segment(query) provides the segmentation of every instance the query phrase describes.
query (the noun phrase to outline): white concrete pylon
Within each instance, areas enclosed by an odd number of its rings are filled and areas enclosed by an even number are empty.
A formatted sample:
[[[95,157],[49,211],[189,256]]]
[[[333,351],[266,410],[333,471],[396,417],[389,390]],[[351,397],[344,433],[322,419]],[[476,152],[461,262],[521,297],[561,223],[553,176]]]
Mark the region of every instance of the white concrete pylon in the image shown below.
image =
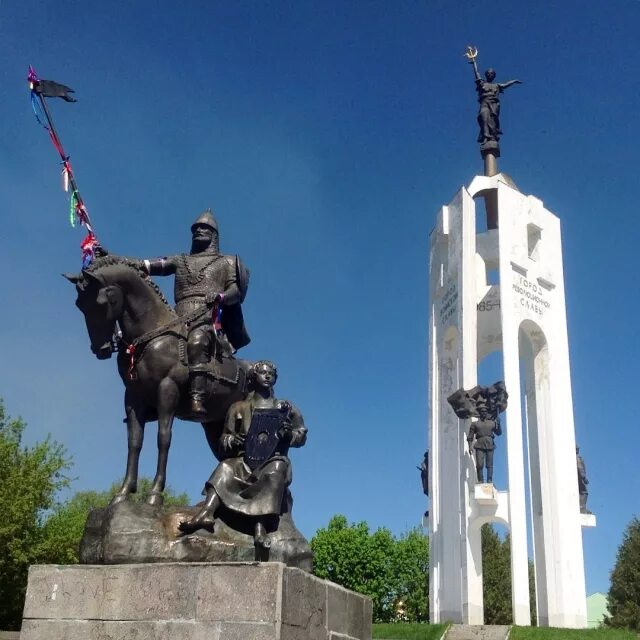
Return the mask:
[[[490,177],[478,176],[440,211],[430,241],[429,405],[430,479],[430,609],[432,622],[451,621],[469,624],[483,624],[482,577],[480,530],[483,523],[500,522],[509,529],[511,540],[512,597],[515,624],[530,625],[527,540],[527,521],[529,517],[534,553],[538,625],[580,628],[586,626],[585,583],[579,506],[560,228],[560,220],[535,197],[523,195],[505,174]],[[491,352],[501,352],[509,405],[503,420],[504,436],[495,455],[507,457],[507,488],[494,492],[476,485],[475,467],[465,443],[469,420],[459,420],[445,399],[458,389],[496,382],[477,379],[478,363]],[[484,197],[497,211],[498,228],[477,233],[475,199]],[[528,485],[530,514],[525,506]]]

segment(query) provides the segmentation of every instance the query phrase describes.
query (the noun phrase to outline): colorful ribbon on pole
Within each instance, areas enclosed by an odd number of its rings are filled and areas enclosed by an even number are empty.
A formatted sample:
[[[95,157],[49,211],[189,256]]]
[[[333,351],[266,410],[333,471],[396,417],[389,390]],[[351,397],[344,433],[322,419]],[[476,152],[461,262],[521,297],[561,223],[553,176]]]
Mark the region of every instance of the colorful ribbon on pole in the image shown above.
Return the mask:
[[[67,86],[52,81],[40,79],[30,64],[27,78],[31,92],[31,103],[36,119],[41,126],[47,130],[53,145],[61,158],[63,188],[67,193],[71,187],[69,214],[70,226],[75,227],[76,222],[87,229],[87,234],[81,243],[82,261],[83,268],[88,267],[92,262],[100,245],[90,220],[88,212],[79,191],[71,165],[69,156],[65,152],[63,146],[54,126],[49,110],[45,101],[45,97],[58,97],[70,102],[77,101],[69,94],[74,92]]]

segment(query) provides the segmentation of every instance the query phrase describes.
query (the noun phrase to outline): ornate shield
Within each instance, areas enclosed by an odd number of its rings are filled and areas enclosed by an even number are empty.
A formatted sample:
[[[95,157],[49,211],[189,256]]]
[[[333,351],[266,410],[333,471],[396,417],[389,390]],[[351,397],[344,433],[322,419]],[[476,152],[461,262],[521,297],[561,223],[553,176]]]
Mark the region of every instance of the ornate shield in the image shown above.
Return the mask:
[[[249,284],[249,271],[237,254],[236,257],[236,276],[237,284],[240,294],[240,303],[244,302],[248,288]]]
[[[280,439],[277,433],[283,425],[287,417],[286,413],[276,408],[271,409],[255,409],[251,421],[250,427],[245,440],[245,448],[244,461],[250,469],[254,470],[274,455],[277,449]]]

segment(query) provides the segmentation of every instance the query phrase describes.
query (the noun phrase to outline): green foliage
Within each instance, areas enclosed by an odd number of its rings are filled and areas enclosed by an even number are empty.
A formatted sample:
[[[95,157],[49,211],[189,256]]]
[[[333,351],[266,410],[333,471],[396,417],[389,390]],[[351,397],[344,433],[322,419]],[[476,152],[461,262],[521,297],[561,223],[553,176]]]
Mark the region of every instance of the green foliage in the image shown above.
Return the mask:
[[[428,539],[416,529],[397,539],[385,527],[371,533],[366,522],[349,525],[345,516],[337,515],[331,519],[326,529],[319,529],[311,541],[311,546],[314,553],[314,573],[318,576],[330,580],[347,588],[371,597],[373,602],[373,619],[377,622],[388,622],[396,618],[396,605],[401,599],[404,604],[406,620],[415,621],[425,621],[428,617],[427,584],[428,580]]]
[[[77,493],[64,504],[56,503],[56,496],[60,489],[68,486],[70,481],[66,474],[72,464],[62,445],[48,438],[31,446],[22,443],[26,425],[21,419],[12,419],[6,415],[4,405],[0,399],[0,537],[0,629],[20,629],[29,565],[46,563],[57,564],[69,564],[78,562],[78,548],[90,508],[106,506],[119,487],[118,482],[105,492],[87,491]],[[168,488],[165,492],[165,504],[188,504],[187,494],[174,495]],[[131,499],[144,500],[151,487],[151,480],[143,478],[139,482],[139,492]]]
[[[347,588],[369,596],[373,599],[373,612],[374,620],[387,621],[393,617],[393,601],[389,587],[392,576],[393,537],[388,529],[378,529],[374,534],[370,534],[368,524],[362,522],[349,526],[346,517],[337,514],[330,521],[327,528],[318,530],[312,540],[311,545],[314,555],[314,573],[319,577],[330,580]]]
[[[428,606],[428,576],[429,566],[428,537],[417,529],[412,529],[395,541],[395,554],[394,571],[397,581],[397,593],[396,597],[402,600],[405,606],[406,620],[414,622],[427,622],[429,617]]]
[[[61,445],[48,438],[31,446],[22,444],[26,424],[20,419],[12,419],[6,415],[4,405],[0,400],[0,515],[0,615],[0,629],[20,629],[28,566],[38,560],[36,551],[41,541],[43,520],[47,511],[55,507],[55,498],[57,491],[70,483],[65,473],[70,467],[70,461]]]
[[[510,541],[508,536],[502,541],[493,527],[489,525],[484,525],[481,530],[482,548],[483,580],[484,616],[485,624],[511,624],[513,619],[512,612]]]
[[[530,612],[531,620],[531,624],[535,626],[537,623],[537,610],[536,595],[535,588],[536,590],[535,575],[535,569],[533,561],[529,559],[528,566],[529,588]]]
[[[637,640],[638,635],[627,630],[611,629],[578,629],[523,627],[513,626],[509,635],[510,640]],[[392,624],[373,624],[372,638],[388,640],[441,640],[447,625],[441,624],[433,624],[390,623]]]
[[[397,640],[441,640],[448,625],[444,624],[408,623],[381,623],[379,624],[374,624],[372,630],[372,636],[374,639]]]
[[[608,602],[609,616],[605,616],[605,624],[612,627],[625,628],[640,631],[640,520],[635,516],[625,530],[622,542],[618,550],[615,565],[611,575],[611,583],[608,595]]]
[[[36,553],[40,563],[65,564],[72,564],[78,562],[79,545],[90,509],[106,507],[121,485],[121,482],[115,482],[108,490],[100,492],[94,491],[85,491],[77,492],[70,500],[56,507],[51,515],[44,523],[42,529],[42,534]],[[143,502],[151,491],[152,479],[142,477],[138,481],[138,492],[131,495],[129,499],[133,502]],[[164,505],[187,505],[189,501],[186,493],[176,495],[168,486],[165,490]]]
[[[591,629],[573,629],[541,627],[521,627],[513,626],[509,636],[509,640],[637,640],[638,636],[634,633],[625,630],[601,628]]]
[[[484,525],[481,531],[482,547],[484,618],[486,624],[512,624],[513,618],[512,612],[511,581],[511,561],[510,536],[508,535],[502,540],[491,525]],[[535,575],[533,562],[529,561],[529,590],[532,624],[536,623]]]

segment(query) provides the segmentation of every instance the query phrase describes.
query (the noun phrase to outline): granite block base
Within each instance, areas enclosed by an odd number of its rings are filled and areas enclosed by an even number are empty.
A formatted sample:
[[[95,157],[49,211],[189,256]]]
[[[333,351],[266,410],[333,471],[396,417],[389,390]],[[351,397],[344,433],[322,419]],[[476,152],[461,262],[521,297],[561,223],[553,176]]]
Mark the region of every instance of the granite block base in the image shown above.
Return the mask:
[[[255,563],[183,563],[104,565],[37,565],[30,568],[24,613],[21,640],[333,640],[369,640],[371,636],[371,600],[306,572],[277,562]]]

